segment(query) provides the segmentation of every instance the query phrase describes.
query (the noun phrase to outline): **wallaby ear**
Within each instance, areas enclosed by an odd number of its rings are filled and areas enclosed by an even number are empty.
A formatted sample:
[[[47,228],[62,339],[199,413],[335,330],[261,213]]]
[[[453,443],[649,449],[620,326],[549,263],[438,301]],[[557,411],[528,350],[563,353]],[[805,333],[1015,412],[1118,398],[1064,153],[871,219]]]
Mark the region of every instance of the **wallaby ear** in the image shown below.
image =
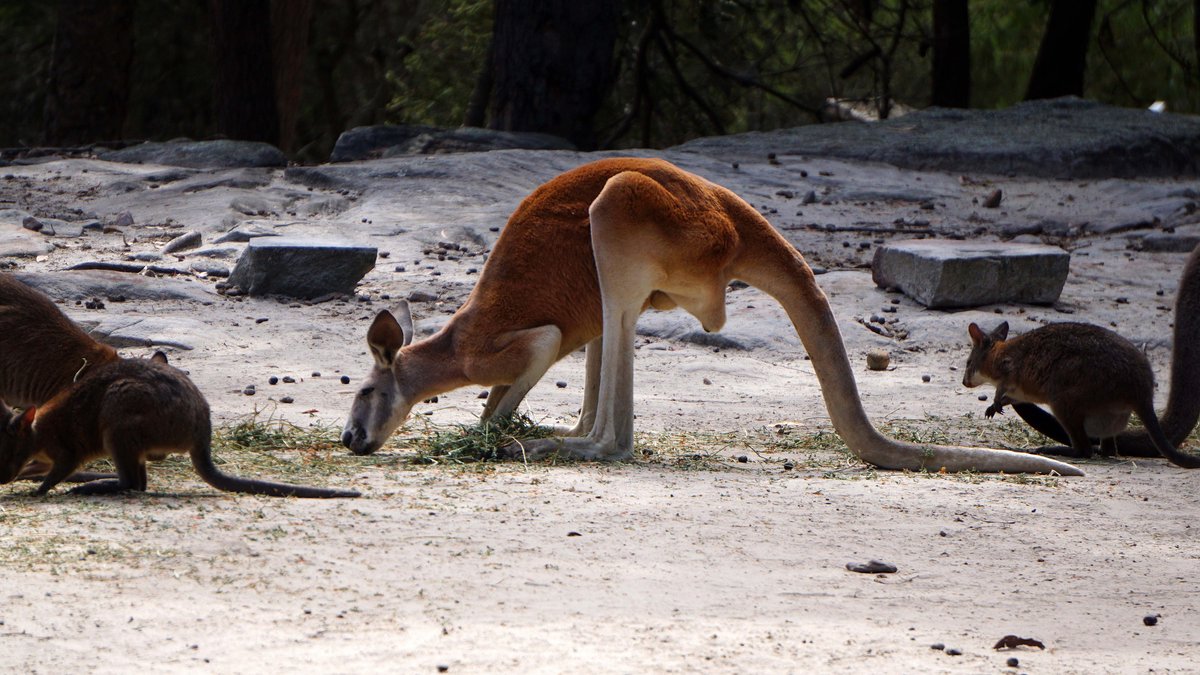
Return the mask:
[[[36,417],[36,408],[31,406],[31,407],[25,409],[18,421],[16,426],[22,431],[28,430],[32,425]]]
[[[399,351],[406,343],[403,328],[390,311],[381,309],[372,323],[367,334],[368,345],[377,365],[382,368],[391,368]]]
[[[165,365],[168,364],[168,359],[165,353],[160,350],[155,352],[152,356],[150,360],[157,363]]]
[[[1006,340],[1009,332],[1009,325],[1007,321],[1004,321],[992,331],[991,336],[993,340],[1000,341]]]
[[[986,337],[985,333],[983,331],[976,323],[973,322],[968,325],[968,333],[974,346],[979,346],[985,341]]]
[[[401,300],[391,311],[403,333],[403,339],[402,346],[408,346],[413,340],[415,331],[409,304],[406,300]]]

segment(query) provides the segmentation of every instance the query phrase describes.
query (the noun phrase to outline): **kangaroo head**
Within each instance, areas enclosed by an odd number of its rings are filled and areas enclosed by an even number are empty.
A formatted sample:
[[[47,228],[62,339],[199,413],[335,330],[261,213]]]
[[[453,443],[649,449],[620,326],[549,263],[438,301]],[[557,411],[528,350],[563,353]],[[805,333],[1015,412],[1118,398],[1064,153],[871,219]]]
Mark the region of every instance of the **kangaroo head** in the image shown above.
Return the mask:
[[[357,455],[368,455],[378,450],[391,434],[404,423],[415,401],[412,389],[407,387],[403,377],[404,365],[403,347],[411,343],[413,336],[413,324],[407,302],[389,310],[381,310],[368,330],[367,342],[375,363],[355,398],[341,438],[343,444]]]
[[[36,409],[32,407],[26,409],[21,413],[17,413],[8,407],[4,402],[0,401],[0,484],[9,483],[17,477],[30,457],[34,446],[32,439],[32,425],[36,415]]]
[[[972,349],[969,355],[963,378],[963,385],[967,387],[976,387],[993,381],[989,373],[984,372],[984,366],[988,356],[997,344],[1004,342],[1007,338],[1009,326],[1005,320],[990,333],[985,332],[976,323],[971,323],[967,329],[972,342]]]

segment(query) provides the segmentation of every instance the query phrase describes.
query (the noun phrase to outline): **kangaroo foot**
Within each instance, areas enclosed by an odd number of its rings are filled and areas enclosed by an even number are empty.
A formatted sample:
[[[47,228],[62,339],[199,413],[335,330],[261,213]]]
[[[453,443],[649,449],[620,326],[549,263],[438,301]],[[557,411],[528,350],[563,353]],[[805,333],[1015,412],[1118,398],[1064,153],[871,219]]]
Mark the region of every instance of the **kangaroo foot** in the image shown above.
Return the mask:
[[[122,487],[119,480],[113,479],[108,480],[95,480],[81,484],[68,491],[73,494],[86,495],[98,495],[113,494],[125,492],[129,492],[130,488]]]

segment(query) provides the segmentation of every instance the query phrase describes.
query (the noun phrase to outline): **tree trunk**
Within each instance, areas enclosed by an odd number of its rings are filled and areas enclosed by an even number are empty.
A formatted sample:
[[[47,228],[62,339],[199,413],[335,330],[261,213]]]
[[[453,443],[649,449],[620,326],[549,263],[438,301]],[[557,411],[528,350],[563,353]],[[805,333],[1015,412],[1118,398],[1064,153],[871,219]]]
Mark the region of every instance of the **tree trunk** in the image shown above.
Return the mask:
[[[968,0],[933,0],[933,37],[932,104],[940,107],[967,108],[970,104],[970,37]]]
[[[132,28],[134,12],[134,0],[62,0],[59,5],[44,113],[45,142],[52,145],[69,145],[121,138],[129,96],[129,75],[133,52]]]
[[[1026,100],[1049,98],[1071,95],[1082,96],[1083,92],[1087,50],[1091,39],[1093,21],[1096,8],[1096,0],[1052,0],[1049,18],[1028,85]]]
[[[620,0],[545,0],[535,3],[518,0],[496,0],[493,34],[493,91],[489,122],[492,129],[541,132],[566,137],[582,150],[595,147],[593,120],[608,91],[613,75],[613,55],[620,11]]]
[[[216,66],[214,95],[218,133],[233,139],[261,141],[279,145],[280,135],[273,71],[269,0],[210,0]]]
[[[294,152],[296,140],[296,128],[303,89],[304,66],[308,50],[308,40],[314,0],[272,0],[270,10],[270,20],[275,82],[275,97],[278,114],[279,146],[286,153]]]

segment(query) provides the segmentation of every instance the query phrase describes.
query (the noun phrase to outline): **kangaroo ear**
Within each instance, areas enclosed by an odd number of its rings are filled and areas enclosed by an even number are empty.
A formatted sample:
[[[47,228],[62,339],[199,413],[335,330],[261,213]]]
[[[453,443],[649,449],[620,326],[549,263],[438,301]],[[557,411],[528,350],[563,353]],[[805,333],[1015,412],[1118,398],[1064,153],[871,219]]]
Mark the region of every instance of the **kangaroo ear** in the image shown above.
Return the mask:
[[[403,333],[402,347],[411,344],[414,337],[414,326],[412,318],[410,306],[406,300],[401,300],[391,311]]]
[[[368,346],[379,368],[391,368],[399,351],[406,343],[403,328],[390,311],[381,309],[372,323],[367,334],[367,340]]]
[[[975,323],[973,322],[968,325],[968,332],[974,346],[979,346],[985,341],[986,336],[980,327]]]
[[[1007,321],[1004,321],[992,331],[991,337],[997,341],[1003,341],[1007,339],[1009,329],[1009,325]]]
[[[152,356],[150,360],[157,363],[164,364],[164,365],[168,364],[168,359],[164,352],[160,351],[156,351]]]

